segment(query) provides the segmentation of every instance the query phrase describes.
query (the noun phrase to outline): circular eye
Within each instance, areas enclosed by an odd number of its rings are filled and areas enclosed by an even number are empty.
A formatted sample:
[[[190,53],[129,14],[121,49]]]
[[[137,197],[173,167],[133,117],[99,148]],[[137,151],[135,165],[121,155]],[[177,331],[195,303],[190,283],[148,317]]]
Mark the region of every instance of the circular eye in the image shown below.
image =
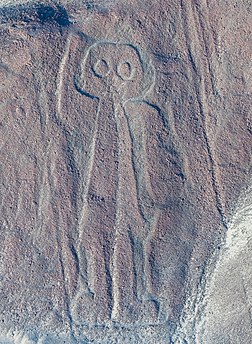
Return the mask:
[[[94,65],[93,68],[92,68],[95,75],[100,78],[106,77],[109,74],[110,70],[108,63],[104,59],[100,59],[102,60],[98,60]]]
[[[123,62],[119,64],[117,68],[117,73],[119,77],[123,80],[129,80],[133,79],[135,72],[135,70],[134,70],[129,62]]]

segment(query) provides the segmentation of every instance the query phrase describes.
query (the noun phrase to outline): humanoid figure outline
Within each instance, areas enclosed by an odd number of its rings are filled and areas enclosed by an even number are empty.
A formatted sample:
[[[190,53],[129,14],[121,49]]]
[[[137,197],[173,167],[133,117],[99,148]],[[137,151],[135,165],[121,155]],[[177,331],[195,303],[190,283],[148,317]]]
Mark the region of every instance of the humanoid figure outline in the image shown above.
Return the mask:
[[[112,115],[114,119],[114,128],[117,132],[119,149],[117,165],[119,170],[118,183],[115,198],[116,207],[115,234],[113,253],[109,260],[109,268],[107,272],[111,281],[113,304],[106,315],[99,321],[111,319],[121,321],[125,320],[124,314],[133,311],[120,303],[127,297],[129,303],[149,303],[152,309],[148,306],[145,310],[146,314],[156,313],[152,318],[158,319],[158,303],[157,296],[152,295],[151,280],[145,248],[155,225],[160,210],[154,207],[154,197],[150,185],[147,181],[146,160],[144,149],[144,135],[141,121],[136,121],[132,118],[140,115],[129,112],[137,110],[139,104],[149,108],[153,112],[157,112],[156,108],[145,101],[144,97],[152,86],[154,70],[145,64],[137,48],[129,44],[106,42],[98,42],[91,46],[88,50],[81,66],[81,72],[76,81],[76,89],[82,94],[98,100],[99,104],[97,113],[94,137],[92,147],[92,156],[94,157],[89,166],[89,178],[85,192],[82,217],[83,221],[80,225],[80,239],[79,252],[85,251],[91,258],[86,267],[86,282],[79,289],[73,303],[73,308],[78,304],[80,295],[86,293],[86,297],[81,302],[88,302],[88,298],[92,301],[96,292],[105,286],[94,283],[96,271],[92,270],[92,261],[95,257],[85,243],[85,229],[88,213],[92,213],[91,204],[94,200],[102,202],[106,197],[96,194],[99,188],[92,185],[92,177],[95,166],[95,155],[98,147],[99,135],[101,136],[100,127],[102,115],[112,111]],[[131,281],[128,290],[123,294],[120,284],[120,274],[123,264],[120,258],[122,245],[126,240],[130,244],[126,247],[132,247],[132,255],[136,260],[129,268],[125,266],[124,270],[133,268],[137,271],[135,281]],[[130,178],[124,176],[128,174],[134,176],[135,190],[130,198],[129,182]],[[139,143],[132,147],[134,141]],[[134,284],[136,300],[134,300]],[[97,189],[91,195],[91,190]],[[125,210],[126,203],[129,209]],[[137,261],[140,268],[135,265]],[[129,272],[125,276],[131,276]],[[132,225],[130,218],[133,218]]]

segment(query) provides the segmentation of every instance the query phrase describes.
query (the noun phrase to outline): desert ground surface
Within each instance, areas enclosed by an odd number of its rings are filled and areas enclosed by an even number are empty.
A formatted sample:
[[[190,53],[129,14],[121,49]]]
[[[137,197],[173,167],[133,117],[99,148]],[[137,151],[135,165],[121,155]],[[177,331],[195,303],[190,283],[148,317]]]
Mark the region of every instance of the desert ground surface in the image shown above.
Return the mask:
[[[251,189],[252,99],[252,4],[250,0],[230,1],[193,0],[67,1],[11,1],[0,0],[0,334],[0,344],[33,344],[89,343],[102,344],[227,344],[250,343],[252,336],[251,281],[252,193]]]

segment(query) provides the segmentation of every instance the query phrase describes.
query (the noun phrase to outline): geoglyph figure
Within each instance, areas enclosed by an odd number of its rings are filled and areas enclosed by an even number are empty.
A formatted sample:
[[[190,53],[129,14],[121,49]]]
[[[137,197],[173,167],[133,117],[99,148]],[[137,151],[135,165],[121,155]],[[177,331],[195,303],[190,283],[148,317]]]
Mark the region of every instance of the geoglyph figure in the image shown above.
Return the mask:
[[[89,302],[93,305],[92,310],[98,307],[96,320],[104,321],[111,318],[120,321],[125,321],[135,315],[139,319],[157,320],[158,312],[158,304],[152,292],[151,283],[151,275],[146,250],[158,210],[153,210],[153,197],[146,169],[145,132],[141,118],[145,115],[138,112],[139,106],[144,111],[158,112],[154,108],[143,101],[144,94],[152,84],[147,81],[144,64],[137,49],[129,44],[99,43],[90,47],[82,64],[81,73],[76,82],[77,89],[86,96],[98,99],[99,103],[96,119],[88,177],[83,204],[83,212],[80,230],[79,252],[85,252],[87,259],[86,271],[80,274],[79,285],[79,292],[75,298],[73,307],[80,307],[80,301],[87,310]],[[87,314],[82,316],[84,321]]]

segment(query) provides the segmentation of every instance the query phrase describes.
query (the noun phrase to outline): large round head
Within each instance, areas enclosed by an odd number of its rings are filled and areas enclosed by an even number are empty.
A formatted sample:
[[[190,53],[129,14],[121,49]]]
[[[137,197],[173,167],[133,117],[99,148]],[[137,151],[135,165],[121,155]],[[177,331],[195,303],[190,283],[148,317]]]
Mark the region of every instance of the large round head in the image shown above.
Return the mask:
[[[94,97],[103,98],[110,94],[122,101],[140,96],[143,91],[146,87],[144,64],[136,48],[127,44],[105,43],[97,43],[90,47],[85,57],[82,65],[81,74],[78,81],[78,87],[86,94]]]

